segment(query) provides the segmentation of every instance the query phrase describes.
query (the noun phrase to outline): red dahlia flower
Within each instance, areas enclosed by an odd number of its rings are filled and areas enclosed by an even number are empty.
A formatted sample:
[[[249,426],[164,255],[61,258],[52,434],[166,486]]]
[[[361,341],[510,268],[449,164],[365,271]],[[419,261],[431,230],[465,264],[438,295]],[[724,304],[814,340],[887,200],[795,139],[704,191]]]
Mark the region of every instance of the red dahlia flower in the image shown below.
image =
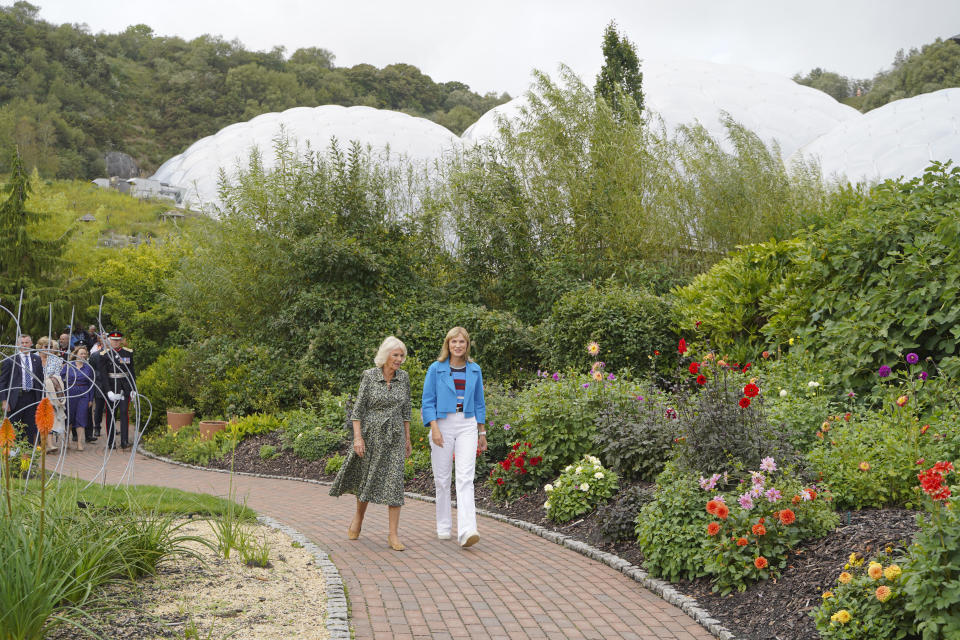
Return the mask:
[[[720,527],[719,523],[715,522],[710,522],[707,528],[707,533],[711,536],[715,536],[720,531]]]
[[[796,518],[795,514],[792,510],[788,509],[784,509],[779,512],[779,518],[781,522],[785,525],[789,525],[795,522]]]
[[[729,508],[723,503],[719,503],[719,505],[717,506],[715,515],[724,521],[728,517],[729,513]]]
[[[696,380],[697,384],[702,385],[700,386],[705,385],[707,380],[705,376],[701,374],[697,376]]]
[[[742,547],[748,545],[748,541],[746,537],[741,537],[736,540],[736,544],[738,547]]]
[[[706,510],[709,514],[716,515],[718,506],[722,504],[715,500],[711,500],[706,503]]]
[[[687,348],[686,344],[685,339],[681,338],[679,341],[678,346],[678,351],[681,355],[686,353],[687,352]]]
[[[689,366],[689,372],[692,374],[696,375],[699,371],[699,366],[700,366],[698,362],[692,362]]]
[[[768,562],[766,558],[762,556],[758,556],[754,561],[755,568],[762,570],[768,566]]]
[[[746,397],[751,398],[755,397],[759,394],[759,389],[757,385],[752,383],[748,383],[743,389],[743,392]]]
[[[751,402],[749,397],[744,397],[740,399],[739,403],[738,403],[741,408],[745,409],[749,407]]]
[[[752,533],[757,536],[762,536],[766,534],[766,530],[764,525],[759,523],[752,526]]]

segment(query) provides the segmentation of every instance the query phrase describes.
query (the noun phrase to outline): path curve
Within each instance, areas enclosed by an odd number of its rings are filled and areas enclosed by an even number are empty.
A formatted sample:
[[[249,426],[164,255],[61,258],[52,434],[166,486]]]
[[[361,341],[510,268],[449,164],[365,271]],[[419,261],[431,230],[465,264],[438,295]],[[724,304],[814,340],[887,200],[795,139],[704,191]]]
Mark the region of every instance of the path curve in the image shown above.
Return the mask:
[[[238,497],[256,511],[277,519],[301,531],[327,552],[342,574],[351,606],[351,624],[358,640],[438,640],[459,638],[512,640],[576,638],[604,640],[614,638],[645,640],[706,640],[714,637],[680,610],[614,569],[513,526],[487,518],[480,520],[481,543],[468,550],[459,549],[455,539],[441,542],[435,538],[434,504],[408,499],[401,514],[401,536],[408,550],[398,553],[387,548],[387,509],[371,504],[360,540],[347,541],[345,532],[355,505],[352,496],[330,498],[327,487],[291,480],[269,479],[238,475],[233,478]],[[221,496],[228,495],[228,474],[186,468],[136,455],[135,484],[156,485]],[[100,447],[90,447],[84,452],[69,451],[62,473],[88,480],[99,472],[103,459]],[[114,455],[108,465],[106,483],[119,482],[125,461]]]

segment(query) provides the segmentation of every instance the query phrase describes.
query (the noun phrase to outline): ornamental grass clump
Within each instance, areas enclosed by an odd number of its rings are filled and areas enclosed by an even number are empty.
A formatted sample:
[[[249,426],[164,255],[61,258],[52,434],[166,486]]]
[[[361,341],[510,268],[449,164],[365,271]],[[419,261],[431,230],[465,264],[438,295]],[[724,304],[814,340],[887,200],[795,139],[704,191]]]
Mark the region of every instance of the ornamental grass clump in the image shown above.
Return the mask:
[[[543,507],[547,510],[547,517],[555,522],[562,523],[589,512],[610,499],[618,488],[618,478],[616,473],[603,467],[599,459],[591,455],[587,455],[577,463],[567,466],[557,479],[544,487],[548,497]]]
[[[701,490],[707,495],[704,506],[711,518],[704,530],[705,571],[714,578],[713,590],[725,595],[734,590],[744,591],[749,583],[778,576],[785,566],[788,551],[805,539],[824,535],[836,526],[838,520],[829,503],[831,497],[812,486],[804,486],[793,476],[779,472],[775,460],[769,457],[762,460],[759,471],[753,471],[730,491],[717,493],[719,486],[730,485],[731,476],[717,473],[700,479]]]
[[[903,585],[902,570],[898,560],[886,555],[876,557],[867,562],[858,554],[854,552],[837,579],[836,585],[823,593],[820,605],[811,613],[821,638],[825,640],[899,640],[913,636],[913,619],[904,609],[906,597]]]

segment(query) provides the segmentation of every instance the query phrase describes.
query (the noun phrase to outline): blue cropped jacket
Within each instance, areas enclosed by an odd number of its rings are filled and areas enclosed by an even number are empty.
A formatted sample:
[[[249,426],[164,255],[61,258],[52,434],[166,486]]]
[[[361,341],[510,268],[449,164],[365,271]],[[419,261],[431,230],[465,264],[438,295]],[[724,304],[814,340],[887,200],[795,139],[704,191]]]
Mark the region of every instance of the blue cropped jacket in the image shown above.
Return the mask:
[[[434,361],[428,369],[423,386],[421,412],[424,425],[428,425],[433,420],[439,419],[456,412],[457,404],[457,396],[448,358],[444,361]],[[485,405],[482,375],[480,366],[473,362],[466,362],[466,380],[464,398],[464,417],[475,417],[478,423],[485,424]]]

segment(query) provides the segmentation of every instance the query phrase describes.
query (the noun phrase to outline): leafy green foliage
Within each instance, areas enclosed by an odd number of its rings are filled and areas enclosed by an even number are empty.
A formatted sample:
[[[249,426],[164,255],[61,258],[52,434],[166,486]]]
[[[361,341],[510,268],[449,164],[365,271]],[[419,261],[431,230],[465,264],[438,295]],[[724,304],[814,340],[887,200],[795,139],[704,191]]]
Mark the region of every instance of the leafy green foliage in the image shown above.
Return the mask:
[[[960,564],[960,509],[955,498],[944,505],[936,504],[929,515],[918,519],[921,529],[909,549],[909,561],[904,569],[903,588],[905,595],[904,608],[913,615],[916,627],[924,640],[956,637],[960,632],[960,584],[957,579],[957,568]]]
[[[544,506],[547,511],[547,517],[557,523],[562,523],[589,512],[610,499],[618,488],[618,478],[616,473],[603,467],[597,457],[587,455],[574,464],[568,465],[554,482],[545,486],[549,498]]]
[[[787,271],[793,267],[793,259],[801,250],[803,242],[799,240],[786,240],[781,242],[773,241],[742,247],[718,262],[708,271],[697,276],[688,285],[674,290],[676,322],[681,332],[691,335],[696,330],[721,353],[737,362],[745,362],[755,360],[766,343],[766,336],[761,333],[769,311],[762,306],[771,289],[785,277]]]
[[[182,347],[171,347],[160,355],[153,364],[147,367],[138,374],[138,392],[151,401],[155,414],[171,407],[191,407],[193,402],[193,393],[197,387],[189,375],[190,365],[190,355],[187,349]]]
[[[669,463],[658,477],[654,498],[643,507],[636,519],[637,545],[644,557],[644,567],[653,575],[672,581],[683,579],[692,579],[705,575],[706,554],[703,545],[707,525],[712,518],[704,509],[703,494],[694,475],[680,471],[674,463]]]
[[[877,556],[865,565],[863,559],[858,557],[852,565],[848,564],[842,580],[838,580],[836,585],[824,594],[822,603],[813,613],[820,637],[826,640],[870,640],[874,638],[888,638],[895,640],[913,637],[913,618],[904,608],[905,601],[904,580],[901,567],[888,556]],[[882,571],[875,579],[866,572],[874,564],[879,565]]]
[[[835,372],[830,378],[860,388],[871,385],[878,367],[894,359],[900,351],[917,351],[922,358],[931,355],[937,360],[958,354],[960,306],[960,262],[957,248],[960,235],[960,168],[934,162],[923,177],[904,182],[886,181],[867,196],[849,192],[847,210],[836,223],[810,235],[785,278],[776,284],[767,301],[772,311],[762,331],[776,345],[798,334],[821,361],[830,362]]]
[[[517,421],[524,438],[532,442],[535,454],[542,457],[542,463],[531,470],[531,475],[542,481],[557,476],[562,468],[589,453],[592,448],[597,428],[594,421],[598,412],[608,402],[619,403],[643,393],[638,385],[622,379],[598,382],[589,376],[570,372],[555,381],[549,377],[522,390],[519,400],[521,407]]]
[[[282,440],[285,446],[291,448],[298,457],[311,461],[320,459],[341,445],[347,435],[343,427],[346,419],[343,399],[327,394],[318,405],[318,411],[298,410],[287,412],[283,417],[283,425]]]
[[[675,342],[670,324],[670,306],[667,300],[646,291],[612,286],[601,288],[591,286],[568,292],[555,303],[549,316],[538,329],[545,364],[554,369],[589,367],[593,359],[602,359],[610,370],[628,368],[634,371],[646,370],[652,365],[649,357],[656,350],[664,350]],[[586,346],[590,340],[600,343],[601,352],[596,358],[587,353]]]
[[[262,445],[259,450],[258,455],[263,460],[269,460],[277,455],[277,450],[275,446],[271,445]]]
[[[329,457],[326,462],[324,468],[324,473],[327,475],[333,475],[337,474],[347,458],[343,455],[339,454],[335,454]]]
[[[804,76],[798,74],[794,75],[792,79],[799,84],[811,87],[817,89],[826,93],[838,101],[842,101],[853,94],[855,82],[846,77],[835,72],[831,72],[818,67],[813,69]]]

